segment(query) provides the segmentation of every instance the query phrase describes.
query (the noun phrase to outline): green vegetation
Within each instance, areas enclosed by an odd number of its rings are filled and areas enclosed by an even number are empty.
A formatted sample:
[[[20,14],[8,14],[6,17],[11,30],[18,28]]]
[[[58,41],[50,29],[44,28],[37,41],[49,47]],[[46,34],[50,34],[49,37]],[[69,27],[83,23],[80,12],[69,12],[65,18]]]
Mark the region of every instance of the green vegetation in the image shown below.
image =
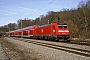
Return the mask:
[[[90,32],[90,0],[87,0],[87,2],[81,1],[78,6],[78,8],[72,9],[62,9],[62,11],[55,12],[53,11],[49,11],[46,15],[42,15],[34,20],[30,19],[26,18],[28,19],[24,18],[26,19],[20,19],[17,21],[17,25],[16,23],[9,23],[9,24],[4,26],[0,28],[0,31],[2,31],[2,30],[6,32],[6,31],[10,31],[9,30],[8,28],[3,28],[5,27],[9,27],[11,31],[12,30],[13,30],[25,27],[32,25],[39,25],[55,22],[57,22],[59,16],[60,18],[60,22],[67,22],[69,28],[71,33],[71,37],[78,38],[90,38],[90,34],[89,36]],[[21,23],[22,21],[22,25]]]

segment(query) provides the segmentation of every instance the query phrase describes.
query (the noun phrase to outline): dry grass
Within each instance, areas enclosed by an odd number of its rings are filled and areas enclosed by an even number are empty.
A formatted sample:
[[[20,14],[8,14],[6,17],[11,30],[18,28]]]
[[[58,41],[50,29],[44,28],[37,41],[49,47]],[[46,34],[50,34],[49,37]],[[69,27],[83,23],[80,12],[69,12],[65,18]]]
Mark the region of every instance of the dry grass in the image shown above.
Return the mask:
[[[79,41],[83,41],[90,42],[90,39],[78,38],[70,38],[70,40]]]
[[[11,60],[35,60],[39,59],[35,57],[32,57],[31,53],[32,54],[31,52],[29,53],[23,50],[20,50],[18,46],[11,43],[7,41],[3,38],[0,38],[0,43],[2,43],[5,49]]]

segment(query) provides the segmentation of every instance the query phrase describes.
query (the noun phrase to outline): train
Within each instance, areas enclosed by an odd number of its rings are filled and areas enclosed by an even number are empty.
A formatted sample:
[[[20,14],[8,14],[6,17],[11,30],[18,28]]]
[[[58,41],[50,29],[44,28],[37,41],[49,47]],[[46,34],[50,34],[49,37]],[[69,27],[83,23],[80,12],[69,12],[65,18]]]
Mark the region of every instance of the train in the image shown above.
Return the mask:
[[[66,23],[62,23],[54,22],[50,24],[40,25],[41,26],[37,25],[30,26],[23,28],[19,29],[7,32],[6,33],[7,36],[14,37],[26,37],[38,39],[42,39],[54,41],[58,41],[62,40],[67,41],[71,41],[69,40],[70,36],[70,32],[68,27]]]

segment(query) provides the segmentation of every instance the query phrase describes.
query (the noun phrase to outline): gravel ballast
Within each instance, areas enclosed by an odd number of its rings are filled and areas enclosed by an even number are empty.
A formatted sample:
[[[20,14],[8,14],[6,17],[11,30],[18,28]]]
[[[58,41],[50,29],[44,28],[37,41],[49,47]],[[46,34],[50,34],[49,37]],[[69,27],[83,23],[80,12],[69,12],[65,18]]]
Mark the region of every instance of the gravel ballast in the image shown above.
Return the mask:
[[[3,47],[1,43],[0,44],[0,60],[10,60],[9,56],[8,56]]]
[[[31,49],[35,52],[37,52],[35,53],[39,56],[37,57],[40,58],[44,60],[44,59],[47,60],[90,60],[90,57],[86,57],[74,54],[67,52],[54,49],[42,46],[33,44],[31,43],[29,43],[17,40],[9,38],[4,38],[10,42],[12,42],[12,43],[20,46],[21,48],[19,49],[24,49],[28,50]],[[31,38],[30,40],[32,40]]]

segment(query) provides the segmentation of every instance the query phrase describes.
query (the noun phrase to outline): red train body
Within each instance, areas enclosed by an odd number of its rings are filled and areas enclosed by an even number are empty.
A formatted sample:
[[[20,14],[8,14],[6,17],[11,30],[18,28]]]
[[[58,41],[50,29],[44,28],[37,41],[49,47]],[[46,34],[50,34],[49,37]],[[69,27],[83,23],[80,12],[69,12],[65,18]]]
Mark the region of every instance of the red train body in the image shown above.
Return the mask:
[[[53,23],[51,24],[43,25],[36,28],[36,35],[35,33],[36,37],[44,38],[45,40],[45,38],[48,39],[55,40],[56,39],[57,40],[62,39],[66,40],[69,39],[70,35],[69,28],[68,30],[67,24],[63,24]]]
[[[7,33],[8,35],[13,36],[24,36],[31,37],[39,39],[43,39],[52,40],[60,40],[61,39],[68,40],[70,36],[69,28],[68,30],[67,24],[59,24],[55,22],[53,23],[39,26],[31,26],[20,29],[8,32]]]
[[[22,30],[22,34],[23,36],[34,37],[35,35],[35,30],[36,26],[31,26],[21,29]]]

